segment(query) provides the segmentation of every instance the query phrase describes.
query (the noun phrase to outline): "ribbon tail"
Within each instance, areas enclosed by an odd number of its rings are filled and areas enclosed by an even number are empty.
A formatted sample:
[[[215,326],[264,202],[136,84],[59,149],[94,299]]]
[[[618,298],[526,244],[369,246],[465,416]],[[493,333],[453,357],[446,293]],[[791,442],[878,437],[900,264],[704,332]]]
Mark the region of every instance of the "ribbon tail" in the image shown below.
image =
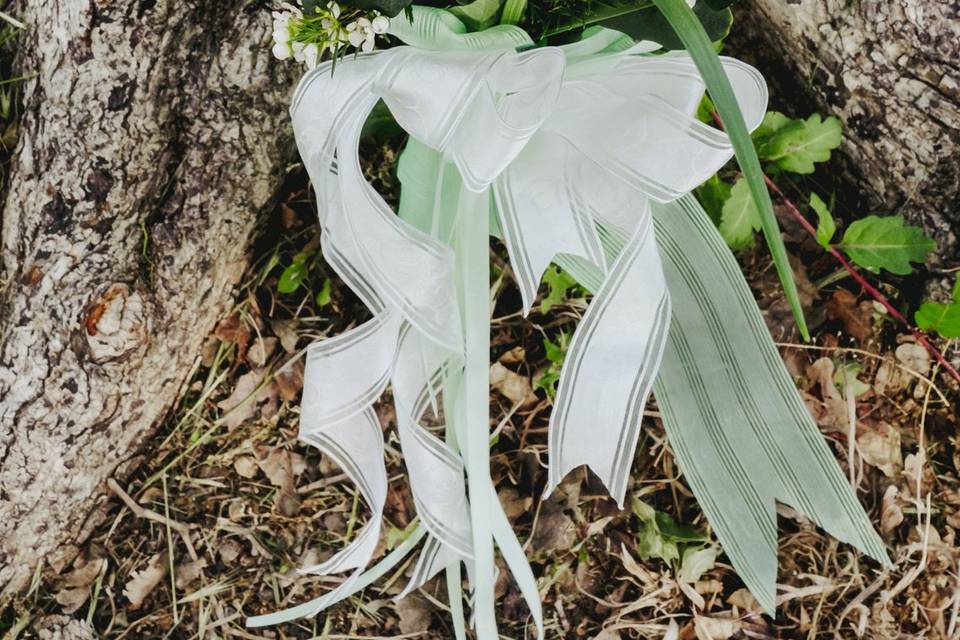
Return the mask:
[[[657,250],[652,219],[648,208],[644,207],[637,225],[575,332],[562,369],[557,396],[549,427],[548,446],[550,465],[546,494],[553,490],[571,469],[587,464],[604,483],[612,497],[623,507],[633,455],[639,435],[643,409],[656,376],[669,322],[671,304]]]
[[[452,357],[407,324],[401,331],[400,343],[392,377],[399,433],[413,497],[418,514],[433,537],[464,560],[472,558],[471,526],[466,493],[463,461],[449,445],[433,435],[420,423],[421,418],[431,406],[439,414],[437,404],[446,367],[457,366],[458,357]],[[438,570],[453,560],[448,556],[446,561],[436,566]]]
[[[885,548],[796,390],[736,262],[706,214],[690,195],[676,203],[654,206],[654,217],[665,271],[675,309],[655,391],[666,432],[678,462],[732,564],[763,608],[770,614],[774,614],[777,559],[776,499],[805,513],[838,539],[852,544],[886,566],[890,564]]]
[[[590,211],[582,204],[587,200],[582,188],[576,186],[575,149],[559,135],[543,133],[532,138],[518,157],[498,178],[493,189],[500,226],[523,302],[524,312],[528,313],[533,305],[543,273],[558,253],[581,257],[605,270],[606,262]]]

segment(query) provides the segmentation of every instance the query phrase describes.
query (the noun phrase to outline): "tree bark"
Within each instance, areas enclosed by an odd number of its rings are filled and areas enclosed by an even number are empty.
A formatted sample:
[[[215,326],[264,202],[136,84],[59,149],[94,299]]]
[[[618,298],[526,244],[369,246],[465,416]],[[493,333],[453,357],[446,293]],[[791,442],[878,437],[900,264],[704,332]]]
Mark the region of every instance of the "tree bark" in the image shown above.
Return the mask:
[[[840,117],[844,124],[843,167],[846,179],[867,197],[859,214],[901,212],[939,241],[939,261],[949,263],[957,259],[960,230],[960,4],[947,0],[902,0],[894,2],[872,0],[746,0],[736,8],[737,31],[746,34],[746,40],[735,43],[737,53],[752,57],[766,75],[783,104],[801,105]]]
[[[62,570],[99,519],[96,507],[105,501],[105,480],[142,447],[187,380],[204,338],[232,301],[232,289],[245,271],[247,251],[259,214],[272,199],[292,147],[286,111],[293,78],[269,56],[270,16],[265,6],[240,0],[31,0],[20,12],[30,27],[17,41],[19,72],[35,76],[24,85],[24,109],[4,202],[0,275],[0,601],[22,591],[40,562]]]

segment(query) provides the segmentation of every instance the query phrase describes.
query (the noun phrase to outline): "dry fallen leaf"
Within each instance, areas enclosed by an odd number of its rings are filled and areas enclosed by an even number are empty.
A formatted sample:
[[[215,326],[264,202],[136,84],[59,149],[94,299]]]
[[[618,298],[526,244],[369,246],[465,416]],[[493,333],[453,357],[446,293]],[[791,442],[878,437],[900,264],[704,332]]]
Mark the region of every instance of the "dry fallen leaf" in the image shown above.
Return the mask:
[[[27,636],[39,640],[95,640],[100,637],[91,625],[84,620],[75,619],[65,615],[47,615],[41,617],[30,624],[30,631]],[[3,638],[13,637],[10,633]]]
[[[570,549],[576,541],[576,526],[572,519],[563,511],[562,507],[551,501],[547,501],[542,504],[535,531],[532,535],[531,544],[532,549],[538,552],[563,551]]]
[[[123,593],[130,603],[130,608],[135,610],[140,608],[144,601],[163,579],[167,572],[167,562],[164,554],[158,553],[150,558],[146,567],[140,570],[132,572],[129,579],[124,588]]]
[[[529,378],[522,376],[497,362],[490,367],[490,386],[509,400],[515,405],[526,406],[536,403],[538,399],[532,388]]]
[[[896,485],[891,485],[887,487],[882,500],[881,519],[881,531],[886,534],[890,533],[900,525],[904,519],[904,514],[898,502],[899,490]]]
[[[247,350],[246,355],[246,361],[253,367],[258,368],[264,366],[275,351],[279,342],[277,338],[271,336],[269,337],[257,337]]]
[[[694,628],[698,640],[726,640],[731,637],[739,631],[741,626],[739,621],[719,618],[714,618],[702,616],[695,617]]]
[[[908,368],[922,375],[926,375],[930,372],[931,364],[931,358],[929,352],[922,346],[912,342],[908,342],[898,346],[895,351],[896,358]]]
[[[257,391],[266,374],[266,369],[255,369],[244,374],[238,379],[233,391],[229,397],[219,402],[216,406],[225,412],[224,424],[231,431],[253,417],[259,409],[259,403],[269,398],[272,391],[269,385]],[[252,393],[256,395],[248,400]]]
[[[267,455],[258,458],[257,463],[273,485],[280,489],[275,496],[275,502],[281,514],[291,517],[299,511],[300,500],[296,490],[294,478],[294,464],[290,452],[282,447],[275,447]]]
[[[627,549],[624,543],[621,542],[621,559],[624,569],[629,573],[640,580],[644,587],[650,588],[658,582],[658,576],[648,570],[636,561]]]
[[[255,477],[258,471],[259,467],[255,459],[251,456],[243,455],[234,460],[234,469],[240,476],[247,479],[251,479]]]
[[[297,332],[298,321],[294,319],[292,320],[276,320],[271,323],[271,327],[275,335],[279,338],[281,346],[286,352],[291,354],[296,352],[299,335]]]
[[[250,339],[250,330],[237,313],[232,315],[222,320],[215,329],[214,335],[222,341],[236,343],[240,348],[241,353],[245,349]]]
[[[217,551],[221,561],[226,567],[231,567],[242,551],[241,545],[233,539],[228,539],[218,544],[220,544]]]
[[[202,575],[203,569],[207,567],[207,560],[201,556],[198,560],[182,564],[176,567],[175,572],[175,584],[178,589],[184,589],[189,586],[192,582]]]
[[[833,361],[826,356],[817,360],[808,367],[807,373],[808,377],[819,385],[822,404],[818,409],[817,421],[820,426],[837,428],[846,430],[848,423],[848,414],[846,401],[835,383],[835,367]]]
[[[900,433],[886,422],[880,422],[870,425],[857,436],[857,444],[864,461],[877,468],[888,477],[895,477],[903,468],[903,461],[900,442]]]
[[[613,628],[602,629],[592,640],[622,640],[622,636],[618,630]]]
[[[63,613],[68,615],[74,613],[86,602],[90,595],[90,587],[107,565],[107,559],[97,558],[90,561],[66,575],[58,583],[59,589],[55,595],[55,599],[63,608]]]
[[[524,362],[526,358],[526,353],[524,347],[520,346],[517,346],[505,352],[498,360],[501,363],[505,365],[516,365]]]
[[[511,520],[515,520],[529,511],[533,503],[533,498],[528,494],[523,494],[515,488],[508,487],[498,491],[498,496],[507,517]]]
[[[845,332],[857,339],[863,345],[872,338],[874,333],[873,318],[873,307],[870,301],[858,302],[857,297],[849,291],[842,289],[838,289],[825,304],[828,318],[841,321]]]
[[[297,361],[296,363],[284,367],[275,374],[275,381],[282,399],[288,402],[296,401],[298,399],[303,386],[304,365],[302,361]]]
[[[762,608],[752,594],[747,588],[740,588],[732,593],[725,601],[732,606],[734,606],[745,612],[762,612]]]
[[[415,594],[411,594],[395,603],[394,607],[399,617],[399,625],[401,633],[405,635],[419,634],[429,630],[432,616],[432,607],[428,601]]]

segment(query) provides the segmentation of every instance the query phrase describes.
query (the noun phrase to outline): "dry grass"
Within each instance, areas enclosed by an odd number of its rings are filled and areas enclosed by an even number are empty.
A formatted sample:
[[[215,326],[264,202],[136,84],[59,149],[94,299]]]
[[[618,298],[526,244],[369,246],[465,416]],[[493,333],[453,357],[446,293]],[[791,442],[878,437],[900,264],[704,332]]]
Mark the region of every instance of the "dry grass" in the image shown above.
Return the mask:
[[[356,491],[330,461],[296,441],[303,349],[314,339],[339,333],[368,317],[357,300],[333,280],[330,303],[318,308],[316,296],[332,273],[318,260],[301,288],[293,294],[277,294],[277,278],[296,252],[316,247],[314,212],[301,174],[292,176],[233,311],[211,336],[185,398],[137,463],[126,486],[114,486],[109,519],[93,535],[71,573],[61,577],[38,576],[33,589],[12,614],[9,625],[26,626],[53,614],[67,613],[100,638],[451,638],[441,577],[404,601],[396,602],[409,562],[372,588],[314,619],[265,630],[244,630],[243,618],[313,598],[335,586],[343,577],[300,577],[295,568],[325,557],[348,541],[366,518]],[[491,398],[499,435],[491,459],[500,496],[538,574],[550,638],[960,638],[957,533],[960,517],[955,389],[948,388],[922,352],[900,343],[889,325],[858,303],[822,323],[814,345],[796,345],[788,332],[769,267],[759,253],[745,258],[746,269],[776,335],[785,342],[784,354],[823,430],[889,545],[896,567],[887,573],[829,537],[792,509],[781,507],[779,614],[775,620],[764,618],[723,557],[695,584],[683,584],[666,562],[635,558],[637,518],[617,509],[595,481],[576,471],[548,501],[539,500],[545,480],[546,427],[551,403],[543,393],[527,409],[497,393]],[[519,297],[508,276],[499,280],[492,355],[530,384],[546,367],[543,337],[572,329],[586,302],[575,298],[545,316],[519,317]],[[653,406],[634,466],[632,495],[690,525],[709,530],[672,457]],[[395,546],[414,519],[389,401],[379,406],[386,437],[390,490],[381,547]],[[525,605],[504,570],[497,588],[502,635],[513,638],[533,637]],[[860,365],[853,374],[867,387],[855,397],[828,374],[843,363]],[[857,349],[843,333],[857,319],[871,330]],[[372,177],[386,193],[394,188],[387,169]],[[380,150],[372,166],[391,166],[390,150]],[[495,263],[505,268],[502,252],[494,251]]]

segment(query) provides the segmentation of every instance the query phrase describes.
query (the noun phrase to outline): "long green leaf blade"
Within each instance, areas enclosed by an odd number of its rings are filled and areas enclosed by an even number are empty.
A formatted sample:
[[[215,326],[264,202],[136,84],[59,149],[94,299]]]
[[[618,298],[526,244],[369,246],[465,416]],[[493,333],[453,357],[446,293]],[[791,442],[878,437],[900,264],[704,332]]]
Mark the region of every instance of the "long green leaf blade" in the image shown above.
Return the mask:
[[[809,334],[793,275],[767,189],[757,155],[730,83],[723,70],[713,45],[696,16],[683,0],[653,0],[675,31],[696,65],[716,106],[735,151],[738,162],[746,179],[760,215],[764,234],[774,262],[799,330],[805,340],[809,340]]]
[[[527,6],[527,0],[506,0],[501,15],[500,24],[507,24],[516,25],[520,23],[525,13]]]

